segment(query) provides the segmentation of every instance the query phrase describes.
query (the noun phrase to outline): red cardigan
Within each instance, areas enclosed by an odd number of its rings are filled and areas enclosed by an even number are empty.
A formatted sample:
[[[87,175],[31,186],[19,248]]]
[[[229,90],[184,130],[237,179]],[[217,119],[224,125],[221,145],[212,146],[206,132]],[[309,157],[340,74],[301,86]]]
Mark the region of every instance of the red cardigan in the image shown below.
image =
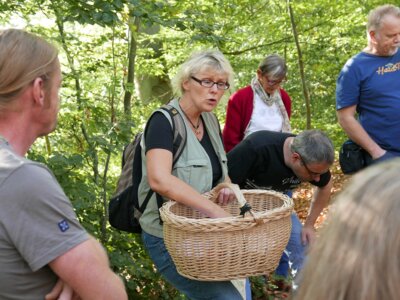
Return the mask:
[[[223,141],[226,153],[228,152],[243,139],[245,130],[247,127],[250,121],[253,110],[253,91],[250,85],[235,92],[229,99],[227,107],[226,120],[222,135],[223,135]],[[280,89],[281,97],[287,112],[289,119],[291,115],[291,99],[285,90]]]

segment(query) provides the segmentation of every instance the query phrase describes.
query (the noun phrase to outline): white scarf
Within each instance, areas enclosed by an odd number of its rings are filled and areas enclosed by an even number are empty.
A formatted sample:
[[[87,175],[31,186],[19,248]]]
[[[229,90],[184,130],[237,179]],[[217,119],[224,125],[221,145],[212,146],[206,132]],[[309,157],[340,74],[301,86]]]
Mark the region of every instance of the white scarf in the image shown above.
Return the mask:
[[[283,120],[282,128],[282,132],[291,132],[291,128],[289,119],[288,114],[285,107],[279,91],[275,92],[274,94],[270,95],[267,94],[264,89],[261,85],[257,77],[258,76],[256,76],[252,79],[251,84],[254,94],[257,94],[268,106],[272,106],[275,102],[277,104],[281,113]]]

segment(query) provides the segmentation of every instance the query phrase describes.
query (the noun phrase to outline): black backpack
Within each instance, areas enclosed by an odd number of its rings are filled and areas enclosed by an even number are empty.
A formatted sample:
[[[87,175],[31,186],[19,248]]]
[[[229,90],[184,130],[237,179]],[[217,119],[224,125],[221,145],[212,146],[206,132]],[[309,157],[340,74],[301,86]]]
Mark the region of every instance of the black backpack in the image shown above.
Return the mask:
[[[141,233],[141,228],[139,220],[154,192],[150,189],[142,205],[139,205],[138,192],[138,188],[142,178],[142,170],[141,147],[140,143],[143,133],[141,132],[135,136],[133,141],[126,146],[123,152],[122,159],[122,171],[119,178],[115,195],[110,199],[109,206],[109,222],[111,226],[117,229],[133,233]],[[172,106],[167,104],[159,108],[166,111],[170,114],[172,122],[172,129],[174,133],[173,148],[173,165],[175,164],[184,149],[186,142],[186,129],[184,121],[182,117],[176,109]],[[159,208],[163,205],[163,200],[161,196],[157,194],[157,203]]]

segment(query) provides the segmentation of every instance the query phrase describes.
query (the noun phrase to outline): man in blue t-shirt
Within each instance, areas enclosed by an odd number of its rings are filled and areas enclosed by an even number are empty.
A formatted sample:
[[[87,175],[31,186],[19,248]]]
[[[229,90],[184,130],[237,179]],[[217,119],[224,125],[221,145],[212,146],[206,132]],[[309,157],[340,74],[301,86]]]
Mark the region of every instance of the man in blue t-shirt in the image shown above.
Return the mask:
[[[341,71],[337,81],[336,96],[336,105],[338,121],[350,139],[363,148],[371,157],[366,164],[381,161],[400,155],[400,91],[399,87],[400,79],[400,53],[398,49],[400,45],[400,8],[392,5],[382,5],[371,11],[368,18],[367,29],[368,45],[364,50],[348,60]],[[357,112],[358,121],[355,116]]]

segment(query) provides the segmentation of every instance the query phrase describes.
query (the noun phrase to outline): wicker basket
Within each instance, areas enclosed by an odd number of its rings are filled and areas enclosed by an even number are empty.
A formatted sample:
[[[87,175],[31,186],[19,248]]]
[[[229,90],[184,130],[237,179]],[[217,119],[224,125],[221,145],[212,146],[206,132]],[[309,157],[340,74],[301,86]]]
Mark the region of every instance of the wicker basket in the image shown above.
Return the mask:
[[[240,190],[237,185],[222,183],[204,196],[214,202],[220,189],[227,186],[234,191],[238,200],[223,206],[225,210],[231,213],[234,217],[211,219],[192,209],[179,203],[171,201],[164,204],[160,211],[164,226],[164,240],[167,248],[180,274],[188,278],[205,281],[221,281],[268,274],[274,271],[287,244],[291,229],[291,220],[290,215],[293,209],[293,202],[291,198],[278,192],[262,190]],[[239,216],[239,210],[247,201],[252,206],[251,215]]]

